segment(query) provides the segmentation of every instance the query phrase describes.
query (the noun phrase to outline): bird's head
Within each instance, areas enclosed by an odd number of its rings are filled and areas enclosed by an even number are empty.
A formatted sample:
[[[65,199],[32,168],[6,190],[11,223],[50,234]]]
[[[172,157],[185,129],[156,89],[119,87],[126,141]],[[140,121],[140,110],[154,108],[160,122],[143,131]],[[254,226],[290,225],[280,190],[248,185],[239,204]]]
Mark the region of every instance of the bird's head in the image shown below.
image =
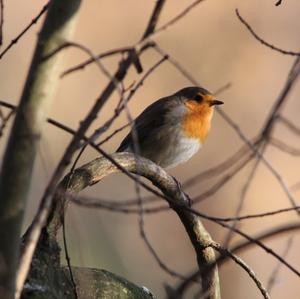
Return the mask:
[[[177,92],[176,94],[180,99],[183,104],[186,108],[186,113],[182,123],[183,128],[185,132],[188,137],[198,138],[202,143],[205,139],[210,129],[210,125],[215,105],[220,105],[224,102],[217,100],[215,96],[205,89],[200,87],[187,87]]]
[[[223,104],[223,102],[219,100],[217,100],[215,96],[205,89],[200,87],[187,87],[177,92],[177,95],[180,97],[184,104],[190,112],[193,112],[205,115],[210,114],[211,114],[215,105],[219,105]]]

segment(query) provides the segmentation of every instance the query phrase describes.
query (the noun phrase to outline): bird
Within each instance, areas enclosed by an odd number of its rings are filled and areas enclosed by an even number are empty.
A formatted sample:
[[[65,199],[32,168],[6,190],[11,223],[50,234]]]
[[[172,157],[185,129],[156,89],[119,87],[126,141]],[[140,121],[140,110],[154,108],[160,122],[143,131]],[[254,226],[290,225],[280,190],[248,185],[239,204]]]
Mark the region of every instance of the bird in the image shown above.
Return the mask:
[[[169,96],[164,97],[156,101],[149,106],[134,120],[132,129],[123,140],[116,152],[125,152],[138,153],[139,155],[152,161],[164,169],[170,169],[189,160],[203,145],[210,130],[215,105],[220,105],[224,103],[217,99],[214,95],[204,88],[196,86],[186,87]]]

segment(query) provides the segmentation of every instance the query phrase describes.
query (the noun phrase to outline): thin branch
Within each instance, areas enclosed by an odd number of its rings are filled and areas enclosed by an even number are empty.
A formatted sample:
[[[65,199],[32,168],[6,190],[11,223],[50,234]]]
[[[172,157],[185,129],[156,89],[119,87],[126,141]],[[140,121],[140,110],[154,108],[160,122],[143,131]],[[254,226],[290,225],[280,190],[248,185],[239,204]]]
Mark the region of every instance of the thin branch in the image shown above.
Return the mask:
[[[273,136],[270,140],[270,144],[284,152],[291,155],[296,156],[300,156],[300,149],[294,147],[289,145],[282,141],[274,137]]]
[[[157,29],[151,37],[152,38],[162,31],[164,31],[168,29],[168,28],[176,23],[181,19],[186,16],[189,12],[202,2],[205,0],[197,0],[193,2],[188,6],[181,12],[176,16],[163,25]]]
[[[225,171],[228,171],[229,168],[232,167],[249,153],[249,149],[248,146],[244,145],[231,156],[227,158],[222,162],[221,163],[202,172],[188,179],[182,183],[183,188],[188,188],[192,186],[198,182],[201,181],[209,179],[218,175]],[[256,138],[255,138],[251,141],[255,144],[259,144],[260,141]]]
[[[4,130],[7,125],[9,121],[15,113],[14,109],[13,111],[12,109],[6,116],[2,118],[0,128],[0,139],[3,135]]]
[[[150,35],[152,35],[156,28],[157,27],[158,19],[160,15],[166,0],[157,0],[157,2],[150,18],[147,28],[146,28],[144,33],[142,36],[141,41],[145,39]]]
[[[88,208],[100,208],[106,210],[115,212],[119,212],[129,214],[138,214],[140,209],[133,208],[129,209],[110,201],[111,200],[106,200],[84,196],[77,196],[75,197],[71,197],[72,201],[76,204]],[[200,214],[207,219],[224,222],[241,221],[249,219],[254,219],[277,215],[283,213],[296,211],[300,211],[300,206],[295,206],[297,207],[292,207],[275,210],[262,213],[253,214],[241,216],[225,217],[219,217],[213,216],[198,212]],[[168,207],[162,207],[161,206],[154,208],[144,208],[144,214],[155,214],[164,210],[167,211],[171,209]]]
[[[276,266],[273,270],[271,274],[267,283],[267,289],[270,294],[273,288],[276,282],[276,279],[278,275],[281,265],[282,264],[278,262]],[[285,259],[289,251],[292,247],[293,239],[294,238],[290,237],[287,242],[284,252],[283,251],[282,255]]]
[[[99,59],[112,55],[120,53],[124,53],[132,51],[138,51],[142,48],[147,47],[151,47],[155,44],[149,39],[151,39],[177,22],[193,9],[197,5],[204,0],[198,0],[194,2],[186,8],[180,13],[170,20],[165,24],[156,30],[153,30],[153,24],[156,28],[157,23],[156,23],[162,7],[165,3],[165,1],[158,0],[154,11],[152,15],[149,23],[141,40],[131,47],[120,48],[105,52],[96,56]],[[62,77],[73,72],[84,68],[93,62],[92,60],[86,60],[81,63],[76,65],[62,73]]]
[[[251,268],[239,257],[229,250],[223,247],[219,244],[215,242],[213,242],[209,245],[212,247],[223,255],[226,256],[228,256],[230,258],[236,263],[241,266],[252,279],[255,283],[257,287],[258,288],[265,299],[269,299],[271,297],[270,296],[260,280],[257,277],[257,276]]]
[[[74,298],[77,299],[78,299],[77,288],[74,278],[72,269],[71,264],[71,262],[68,250],[67,242],[66,238],[65,223],[65,215],[63,215],[62,220],[62,231],[64,248],[65,256],[67,263],[68,268],[71,282],[74,295]]]
[[[241,23],[245,26],[255,39],[259,41],[262,44],[273,50],[285,55],[298,56],[300,56],[300,52],[289,51],[282,49],[267,42],[256,34],[255,32],[249,24],[240,14],[238,9],[235,10],[237,16]]]
[[[297,57],[294,61],[287,77],[287,79],[283,88],[274,104],[264,125],[261,131],[261,136],[262,136],[266,139],[268,139],[272,132],[275,122],[278,118],[279,114],[291,91],[300,75],[300,57]]]
[[[42,9],[37,16],[33,19],[32,20],[19,34],[15,38],[11,40],[10,44],[0,53],[0,59],[4,58],[3,57],[19,40],[33,25],[37,23],[37,22],[40,18],[47,10],[49,8],[50,0]]]
[[[126,128],[132,124],[128,123],[124,125],[117,129],[105,138],[96,144],[97,146],[101,146],[112,138],[117,134],[122,131]]]
[[[156,68],[160,66],[162,63],[168,59],[168,57],[163,57],[158,61],[151,67],[149,69],[141,78],[138,82],[132,90],[131,88],[129,95],[121,100],[119,106],[115,109],[114,113],[111,118],[104,123],[100,128],[96,129],[92,135],[91,134],[90,140],[94,142],[94,141],[106,131],[107,131],[115,120],[125,108],[125,103],[128,103],[131,99],[139,87],[141,87],[148,76],[152,74]]]
[[[3,0],[0,0],[0,47],[2,46],[3,42],[3,33],[4,17],[4,5]]]
[[[43,58],[44,61],[49,59],[60,52],[62,50],[67,48],[72,47],[79,49],[86,53],[90,58],[98,67],[103,74],[115,85],[115,89],[119,92],[121,100],[122,98],[123,100],[123,90],[117,79],[113,76],[97,57],[94,54],[90,49],[83,45],[78,43],[72,42],[66,42],[55,49],[51,52],[47,54],[48,55]]]
[[[296,183],[291,186],[291,190],[295,191],[299,189],[300,189],[300,182],[298,182]]]
[[[212,93],[215,95],[218,95],[231,88],[232,87],[232,83],[230,82],[220,87]]]
[[[103,53],[99,54],[95,56],[96,59],[97,60],[99,60],[103,58],[112,56],[118,54],[123,54],[130,51],[133,48],[131,47],[122,47],[124,48],[119,48],[107,51]],[[88,65],[94,62],[95,62],[95,59],[91,59],[93,58],[86,60],[83,62],[65,70],[60,76],[62,78],[78,70],[82,70]]]
[[[193,199],[193,203],[196,203],[201,202],[206,199],[213,195],[223,186],[232,179],[233,179],[236,174],[240,171],[254,158],[254,155],[255,154],[251,153],[246,156],[238,163],[236,163],[235,167],[230,171],[229,171],[214,184],[208,189],[200,194],[195,196]]]
[[[256,159],[249,175],[242,189],[240,194],[240,198],[235,213],[235,217],[239,216],[244,206],[245,200],[249,189],[256,173],[258,169],[260,158],[259,158],[257,159]],[[230,230],[227,235],[224,242],[224,247],[228,249],[231,240],[234,234],[232,230]],[[236,219],[232,225],[232,227],[237,227],[238,223]],[[261,148],[261,152],[262,154],[265,149],[266,146],[264,142],[262,150]]]
[[[281,115],[278,115],[278,121],[280,121],[282,123],[295,134],[300,136],[300,127],[298,127],[288,119],[285,117]]]
[[[272,165],[257,149],[246,136],[241,129],[224,111],[220,109],[218,109],[220,114],[227,122],[236,132],[240,138],[242,140],[246,143],[256,156],[261,159],[261,160],[273,175],[276,179],[284,192],[291,203],[293,207],[297,206],[296,200],[294,198],[288,186],[285,181],[275,168]]]

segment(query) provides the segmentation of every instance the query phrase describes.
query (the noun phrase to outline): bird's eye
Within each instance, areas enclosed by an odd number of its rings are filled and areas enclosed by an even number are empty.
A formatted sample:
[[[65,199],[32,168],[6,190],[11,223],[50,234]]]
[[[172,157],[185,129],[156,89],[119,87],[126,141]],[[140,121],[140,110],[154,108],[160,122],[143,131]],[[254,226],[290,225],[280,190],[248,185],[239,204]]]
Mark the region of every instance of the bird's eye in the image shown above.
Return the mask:
[[[203,97],[201,95],[197,94],[194,98],[194,100],[198,102],[199,104],[203,99]]]

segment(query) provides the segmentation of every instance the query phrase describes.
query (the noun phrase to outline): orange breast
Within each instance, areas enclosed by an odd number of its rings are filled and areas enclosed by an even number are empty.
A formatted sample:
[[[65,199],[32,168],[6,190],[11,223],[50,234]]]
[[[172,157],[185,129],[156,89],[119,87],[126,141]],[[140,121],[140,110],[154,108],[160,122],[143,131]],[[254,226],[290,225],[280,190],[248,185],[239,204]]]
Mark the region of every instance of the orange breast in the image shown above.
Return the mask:
[[[199,139],[202,144],[205,140],[209,132],[211,124],[211,120],[213,112],[213,109],[209,107],[195,107],[190,105],[194,105],[196,104],[188,103],[187,105],[188,111],[183,120],[182,125],[183,132],[185,133],[187,137]]]

